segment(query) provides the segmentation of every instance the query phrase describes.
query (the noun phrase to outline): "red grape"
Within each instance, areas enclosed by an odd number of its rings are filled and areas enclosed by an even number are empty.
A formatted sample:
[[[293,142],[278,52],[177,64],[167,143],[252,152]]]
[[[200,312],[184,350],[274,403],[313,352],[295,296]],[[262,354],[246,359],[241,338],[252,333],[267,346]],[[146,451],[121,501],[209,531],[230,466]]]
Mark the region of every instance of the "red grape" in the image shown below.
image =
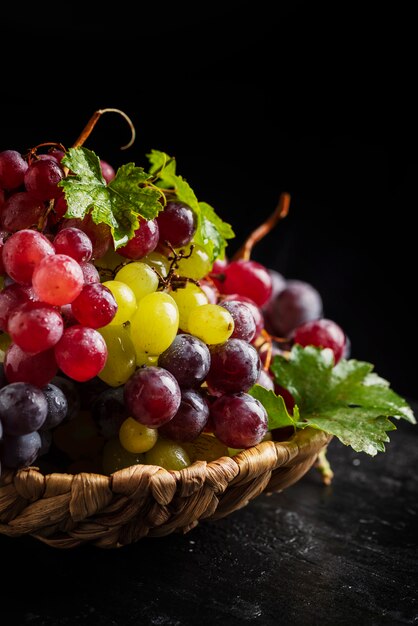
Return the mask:
[[[312,345],[323,348],[329,348],[333,351],[335,364],[344,356],[346,340],[345,333],[339,325],[330,319],[322,318],[320,319],[307,322],[297,327],[293,334],[294,343],[304,346]]]
[[[31,301],[23,304],[14,309],[9,317],[7,326],[11,339],[15,343],[24,351],[28,353],[34,354],[53,347],[60,339],[63,333],[64,327],[64,323],[60,312],[53,307],[42,302],[32,302]]]
[[[221,442],[230,447],[235,448],[248,448],[261,442],[268,429],[268,419],[266,410],[263,405],[259,401],[248,394],[243,392],[234,394],[226,394],[216,399],[210,406],[210,414],[213,420],[215,428],[215,435]]]
[[[40,219],[45,212],[45,207],[44,202],[36,198],[31,194],[25,191],[12,194],[5,203],[2,210],[0,220],[1,227],[10,232],[14,232],[28,228],[36,227]]]
[[[55,357],[53,348],[32,355],[25,352],[16,344],[12,343],[5,352],[4,367],[5,375],[9,383],[16,382],[27,382],[42,388],[50,382],[53,377],[57,374],[58,368]]]
[[[25,173],[29,166],[20,153],[14,150],[6,150],[1,152],[0,153],[0,187],[5,190],[13,190],[21,186],[23,183]]]
[[[157,428],[172,419],[179,409],[181,398],[180,388],[175,378],[170,372],[158,366],[139,367],[124,385],[124,401],[130,415],[139,422],[151,428]]]
[[[222,293],[227,294],[237,293],[247,297],[254,301],[257,306],[261,307],[270,299],[272,291],[272,279],[266,267],[256,261],[239,259],[239,260],[230,262],[223,271],[224,279],[220,284],[219,288]]]
[[[86,381],[93,378],[98,375],[105,365],[107,357],[107,347],[103,338],[97,330],[81,325],[74,325],[65,329],[61,339],[55,347],[55,356],[59,367],[66,375],[75,380],[81,382]]]
[[[65,254],[73,258],[78,262],[88,262],[92,258],[93,248],[92,242],[85,232],[75,227],[68,227],[62,229],[57,233],[52,242],[58,254]]]
[[[17,282],[26,285],[31,285],[32,277],[35,268],[45,257],[54,255],[55,251],[51,242],[42,234],[34,230],[28,229],[23,229],[14,233],[8,238],[3,247],[3,261],[6,271],[11,278]]]
[[[147,220],[140,216],[139,219],[139,227],[135,232],[134,236],[130,239],[126,245],[119,248],[117,252],[121,255],[128,258],[136,260],[144,257],[156,249],[159,239],[159,227],[156,219]]]
[[[94,283],[84,286],[80,293],[71,305],[73,314],[80,324],[94,328],[99,328],[105,326],[111,322],[115,315],[118,307],[115,299],[111,291],[104,285],[100,283]]]
[[[24,184],[27,191],[37,198],[42,201],[58,198],[62,194],[62,189],[56,185],[64,178],[64,171],[58,162],[52,158],[38,159],[32,162],[27,169],[24,175]]]
[[[33,287],[35,292],[42,301],[59,306],[73,302],[80,293],[84,284],[84,276],[81,268],[76,260],[67,255],[61,254],[55,254],[44,258],[37,266],[34,271],[32,281]]]
[[[183,246],[190,243],[196,230],[196,223],[195,214],[189,206],[183,203],[176,201],[169,201],[164,208],[158,215],[156,219],[158,224],[159,232],[159,242],[163,244],[167,241],[175,248]]]

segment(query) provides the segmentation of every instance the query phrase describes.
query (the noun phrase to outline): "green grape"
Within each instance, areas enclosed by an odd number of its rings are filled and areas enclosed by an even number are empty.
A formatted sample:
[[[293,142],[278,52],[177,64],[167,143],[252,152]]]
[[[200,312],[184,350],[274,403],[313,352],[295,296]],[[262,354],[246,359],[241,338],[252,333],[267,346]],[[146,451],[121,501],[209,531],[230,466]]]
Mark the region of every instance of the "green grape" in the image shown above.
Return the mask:
[[[213,435],[207,433],[203,433],[192,442],[183,442],[182,444],[188,454],[191,461],[201,460],[209,462],[216,460],[223,456],[229,456],[229,451],[226,445],[222,443]]]
[[[156,270],[163,278],[166,278],[168,274],[171,265],[171,261],[165,256],[161,253],[153,251],[141,259],[141,262],[145,263]]]
[[[195,280],[198,280],[206,276],[210,271],[212,265],[209,256],[202,246],[193,243],[194,247],[192,253],[188,258],[181,258],[176,264],[177,267],[176,272],[178,275],[191,278]],[[188,250],[187,247],[181,249],[187,256]],[[180,249],[175,251],[179,254]]]
[[[190,459],[183,445],[173,441],[164,438],[160,436],[157,442],[149,451],[145,453],[145,463],[147,464],[159,466],[168,470],[180,470],[190,465],[191,463]]]
[[[142,464],[146,461],[142,453],[129,453],[121,444],[118,437],[114,437],[106,442],[103,448],[102,461],[103,470],[105,475],[109,475],[117,471],[133,465]]]
[[[179,326],[184,332],[188,332],[188,320],[191,310],[196,307],[208,303],[208,299],[202,288],[191,282],[187,282],[185,286],[169,292],[177,304],[179,311]]]
[[[145,425],[141,424],[131,417],[129,417],[122,422],[119,431],[119,440],[123,447],[128,451],[132,453],[141,453],[149,451],[156,443],[158,438],[158,430],[150,428]]]
[[[159,355],[150,355],[146,353],[142,352],[136,352],[136,361],[137,367],[146,366],[154,366],[158,364],[158,361]]]
[[[123,282],[131,288],[138,302],[146,295],[156,291],[159,285],[159,280],[157,275],[151,267],[145,263],[137,261],[126,264],[120,269],[115,276],[115,280]]]
[[[108,355],[105,366],[97,376],[110,386],[115,387],[119,386],[125,383],[135,371],[136,367],[136,355],[134,346],[131,339],[129,331],[122,325],[114,325],[110,324],[101,328],[97,329],[104,339],[106,343],[108,351]]]
[[[209,345],[224,343],[231,335],[234,329],[234,321],[230,313],[222,306],[215,304],[206,304],[192,309],[188,320],[189,332],[199,338],[205,343]]]
[[[104,281],[103,284],[110,289],[117,303],[118,307],[116,314],[112,321],[111,320],[110,325],[120,325],[130,320],[136,309],[137,304],[134,292],[128,285],[120,281],[114,280]]]
[[[2,332],[0,332],[0,363],[4,362],[5,351],[6,353],[7,349],[11,343],[11,339],[9,334]]]
[[[132,316],[130,325],[131,329],[131,337],[137,353],[143,353],[151,355],[159,355],[170,346],[177,333],[179,324],[179,314],[177,305],[174,299],[168,294],[164,292],[154,292],[143,297],[140,301],[134,315]]]

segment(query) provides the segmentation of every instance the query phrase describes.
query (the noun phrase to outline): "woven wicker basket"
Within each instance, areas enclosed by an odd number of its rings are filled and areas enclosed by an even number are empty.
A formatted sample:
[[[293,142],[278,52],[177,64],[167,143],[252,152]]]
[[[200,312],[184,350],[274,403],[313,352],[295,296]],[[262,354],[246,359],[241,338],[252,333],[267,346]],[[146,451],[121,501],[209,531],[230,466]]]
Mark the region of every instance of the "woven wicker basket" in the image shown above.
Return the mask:
[[[0,481],[0,533],[14,537],[29,535],[56,548],[69,548],[88,543],[104,548],[120,547],[137,541],[146,536],[157,537],[180,531],[186,533],[196,526],[200,520],[213,520],[221,518],[243,507],[260,494],[281,491],[298,481],[314,464],[320,451],[326,447],[331,437],[321,431],[308,428],[297,433],[287,442],[266,441],[240,453],[234,457],[222,457],[212,462],[197,461],[182,471],[169,471],[152,465],[136,465],[116,472],[110,476],[90,473],[69,474],[55,473],[44,475],[35,467],[25,468],[14,472],[5,470]]]

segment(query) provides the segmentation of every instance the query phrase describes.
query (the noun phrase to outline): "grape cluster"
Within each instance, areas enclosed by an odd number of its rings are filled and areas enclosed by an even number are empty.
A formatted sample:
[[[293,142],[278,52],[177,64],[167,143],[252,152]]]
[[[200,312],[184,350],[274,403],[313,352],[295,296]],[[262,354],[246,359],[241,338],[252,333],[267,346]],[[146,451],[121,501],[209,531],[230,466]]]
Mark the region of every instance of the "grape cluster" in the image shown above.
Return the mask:
[[[114,250],[109,226],[94,223],[90,214],[81,219],[65,218],[66,200],[58,184],[63,178],[62,151],[56,148],[41,156],[32,151],[25,157],[12,149],[0,153],[0,276],[3,284],[0,293],[0,352],[3,362],[0,380],[0,456],[3,467],[16,468],[31,465],[51,449],[51,442],[72,461],[99,461],[99,470],[108,474],[136,463],[156,464],[169,469],[182,469],[197,459],[212,460],[270,439],[266,408],[248,392],[257,383],[282,395],[290,411],[294,407],[293,397],[276,383],[269,367],[275,353],[285,354],[292,344],[325,346],[333,350],[335,362],[347,355],[347,337],[337,323],[324,317],[321,296],[313,286],[302,281],[291,280],[253,260],[219,258],[213,264],[204,247],[194,240],[197,224],[193,209],[175,198],[169,199],[155,219],[139,218],[139,227],[126,245]],[[115,174],[112,166],[101,160],[103,176],[108,183]]]

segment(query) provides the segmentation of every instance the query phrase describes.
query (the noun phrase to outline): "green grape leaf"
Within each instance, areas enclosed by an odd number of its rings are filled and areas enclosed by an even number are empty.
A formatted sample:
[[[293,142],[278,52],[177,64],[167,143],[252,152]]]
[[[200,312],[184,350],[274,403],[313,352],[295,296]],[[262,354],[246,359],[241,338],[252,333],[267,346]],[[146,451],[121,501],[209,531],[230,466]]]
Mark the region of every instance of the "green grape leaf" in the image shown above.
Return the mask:
[[[59,184],[64,190],[66,200],[68,207],[65,218],[82,218],[90,212],[94,223],[105,223],[110,227],[114,241],[115,249],[125,245],[139,227],[139,215],[147,220],[155,218],[163,208],[162,199],[162,193],[149,182],[151,176],[141,168],[132,163],[125,164],[118,169],[114,178],[108,185],[102,176],[99,157],[93,152],[83,147],[69,149],[61,162],[69,169],[70,173]]]
[[[281,395],[277,395],[271,390],[267,389],[261,385],[255,383],[248,392],[248,394],[260,401],[266,410],[268,417],[268,430],[289,426],[295,427],[299,419],[299,413],[297,405],[294,408],[293,416],[288,412],[283,398]]]
[[[341,442],[359,452],[363,451],[371,455],[385,450],[384,443],[390,441],[386,433],[397,428],[389,418],[402,419],[415,424],[416,420],[411,408],[405,400],[391,389],[389,383],[372,371],[374,366],[369,363],[356,360],[342,360],[334,366],[333,351],[310,346],[294,345],[288,358],[277,354],[270,366],[276,382],[290,392],[298,406],[300,414],[300,420],[296,426],[303,428],[309,426],[320,429],[337,437]]]
[[[189,206],[195,213],[197,220],[197,227],[193,242],[203,247],[209,256],[212,263],[218,258],[224,258],[228,239],[234,238],[235,234],[230,224],[224,222],[210,205],[205,202],[199,202],[194,191],[183,177],[176,173],[176,162],[174,158],[159,150],[152,150],[147,156],[151,164],[150,173],[156,180],[159,188],[172,190],[178,200]]]

